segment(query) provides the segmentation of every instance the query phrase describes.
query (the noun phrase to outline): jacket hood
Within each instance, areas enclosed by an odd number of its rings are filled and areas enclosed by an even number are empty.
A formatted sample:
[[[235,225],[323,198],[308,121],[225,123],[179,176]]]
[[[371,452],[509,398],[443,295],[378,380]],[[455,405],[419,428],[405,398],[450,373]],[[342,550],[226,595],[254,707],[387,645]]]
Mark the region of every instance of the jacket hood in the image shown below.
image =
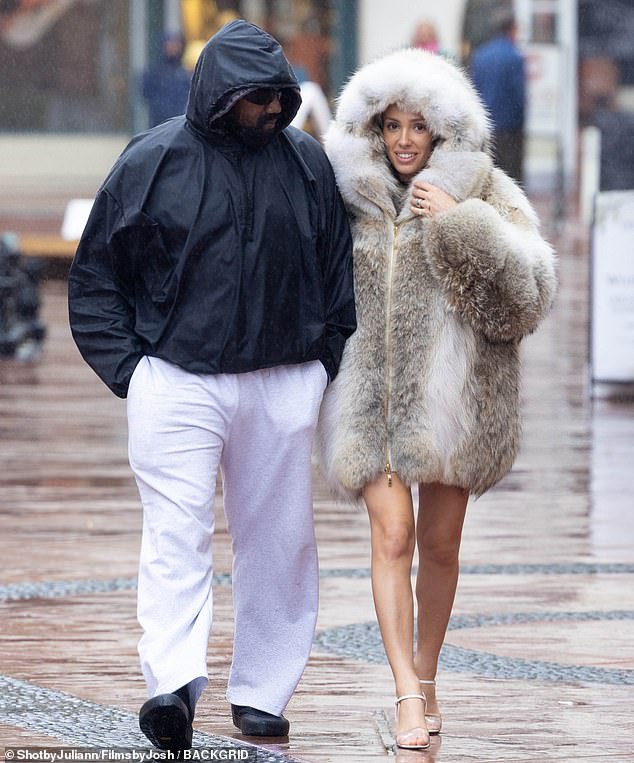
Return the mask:
[[[455,179],[461,188],[443,188],[457,198],[467,196],[471,191],[468,175],[471,170],[486,172],[491,164],[489,153],[490,128],[488,116],[474,88],[464,73],[456,66],[439,56],[419,49],[402,49],[362,67],[349,81],[339,97],[335,118],[325,136],[325,147],[337,174],[339,185],[345,200],[370,212],[368,201],[372,207],[393,208],[391,196],[397,185],[387,159],[379,118],[392,103],[404,110],[420,114],[437,142],[427,167],[417,176],[438,184],[438,171],[433,170],[435,165],[442,164],[444,176],[451,174],[443,169],[455,171],[465,168]]]
[[[200,131],[208,133],[212,122],[225,115],[239,99],[252,90],[271,87],[284,89],[281,101],[283,111],[277,123],[280,130],[288,126],[298,110],[301,100],[298,82],[280,44],[269,34],[255,25],[240,19],[228,24],[221,29],[207,42],[200,55],[193,73],[186,113],[187,119]]]

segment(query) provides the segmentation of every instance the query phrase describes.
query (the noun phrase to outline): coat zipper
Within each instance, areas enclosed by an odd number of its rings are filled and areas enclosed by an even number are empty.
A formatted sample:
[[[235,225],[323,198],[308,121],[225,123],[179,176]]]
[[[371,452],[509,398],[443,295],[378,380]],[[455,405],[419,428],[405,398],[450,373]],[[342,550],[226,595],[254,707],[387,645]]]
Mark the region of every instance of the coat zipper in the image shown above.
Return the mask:
[[[385,398],[384,407],[386,430],[385,454],[386,460],[384,469],[387,479],[388,487],[392,487],[393,472],[392,467],[390,435],[391,400],[392,374],[392,342],[391,319],[392,295],[394,266],[396,243],[399,230],[398,225],[394,222],[392,244],[388,262],[387,277],[386,315],[385,330]]]

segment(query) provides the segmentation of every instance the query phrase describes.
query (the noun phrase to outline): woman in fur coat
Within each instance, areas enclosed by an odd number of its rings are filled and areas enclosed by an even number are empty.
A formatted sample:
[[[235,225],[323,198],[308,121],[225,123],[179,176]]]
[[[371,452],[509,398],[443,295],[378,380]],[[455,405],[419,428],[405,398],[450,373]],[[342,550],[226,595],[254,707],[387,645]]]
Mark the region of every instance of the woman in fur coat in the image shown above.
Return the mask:
[[[537,217],[522,190],[490,161],[488,120],[474,89],[457,66],[421,50],[401,50],[362,68],[344,88],[325,145],[352,222],[358,330],[347,342],[339,374],[328,390],[323,403],[318,438],[319,459],[327,479],[340,494],[366,502],[371,527],[373,596],[384,645],[394,677],[397,699],[397,745],[423,749],[442,726],[435,690],[437,664],[456,592],[460,540],[469,494],[481,495],[509,471],[517,454],[520,427],[519,340],[536,329],[550,307],[557,287],[553,249],[540,236]],[[413,645],[412,563],[415,546],[418,550],[416,652]],[[411,487],[418,484],[419,503],[416,522]]]

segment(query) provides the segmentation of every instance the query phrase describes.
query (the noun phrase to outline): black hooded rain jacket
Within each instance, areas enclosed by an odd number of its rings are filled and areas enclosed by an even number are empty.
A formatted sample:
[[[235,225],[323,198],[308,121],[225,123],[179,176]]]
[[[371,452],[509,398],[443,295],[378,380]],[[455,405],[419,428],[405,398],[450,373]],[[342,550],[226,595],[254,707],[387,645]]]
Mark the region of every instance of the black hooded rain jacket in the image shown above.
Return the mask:
[[[355,329],[351,242],[346,214],[330,166],[319,144],[307,134],[288,126],[300,104],[298,83],[278,43],[260,28],[241,20],[228,24],[206,44],[194,72],[186,115],[174,118],[131,140],[99,190],[69,273],[70,322],[73,336],[85,360],[116,395],[125,397],[133,370],[143,355],[157,356],[197,374],[235,373],[320,359],[332,380],[336,375],[346,339]],[[282,111],[274,138],[263,148],[254,150],[214,125],[246,91],[261,87],[281,88]]]

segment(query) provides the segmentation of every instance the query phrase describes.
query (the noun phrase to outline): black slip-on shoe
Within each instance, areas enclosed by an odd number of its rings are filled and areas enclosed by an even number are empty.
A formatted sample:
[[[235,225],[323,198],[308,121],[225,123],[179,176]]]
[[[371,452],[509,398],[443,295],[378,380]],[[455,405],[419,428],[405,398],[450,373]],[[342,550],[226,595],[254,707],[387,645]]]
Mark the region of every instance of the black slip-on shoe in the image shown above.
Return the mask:
[[[141,730],[154,746],[163,750],[177,751],[191,748],[193,735],[192,718],[188,705],[180,697],[173,693],[166,693],[154,697],[146,701],[141,708],[139,714],[139,725]]]
[[[288,736],[290,725],[288,720],[283,716],[276,716],[248,706],[231,705],[233,723],[244,735],[251,736],[282,737]]]

